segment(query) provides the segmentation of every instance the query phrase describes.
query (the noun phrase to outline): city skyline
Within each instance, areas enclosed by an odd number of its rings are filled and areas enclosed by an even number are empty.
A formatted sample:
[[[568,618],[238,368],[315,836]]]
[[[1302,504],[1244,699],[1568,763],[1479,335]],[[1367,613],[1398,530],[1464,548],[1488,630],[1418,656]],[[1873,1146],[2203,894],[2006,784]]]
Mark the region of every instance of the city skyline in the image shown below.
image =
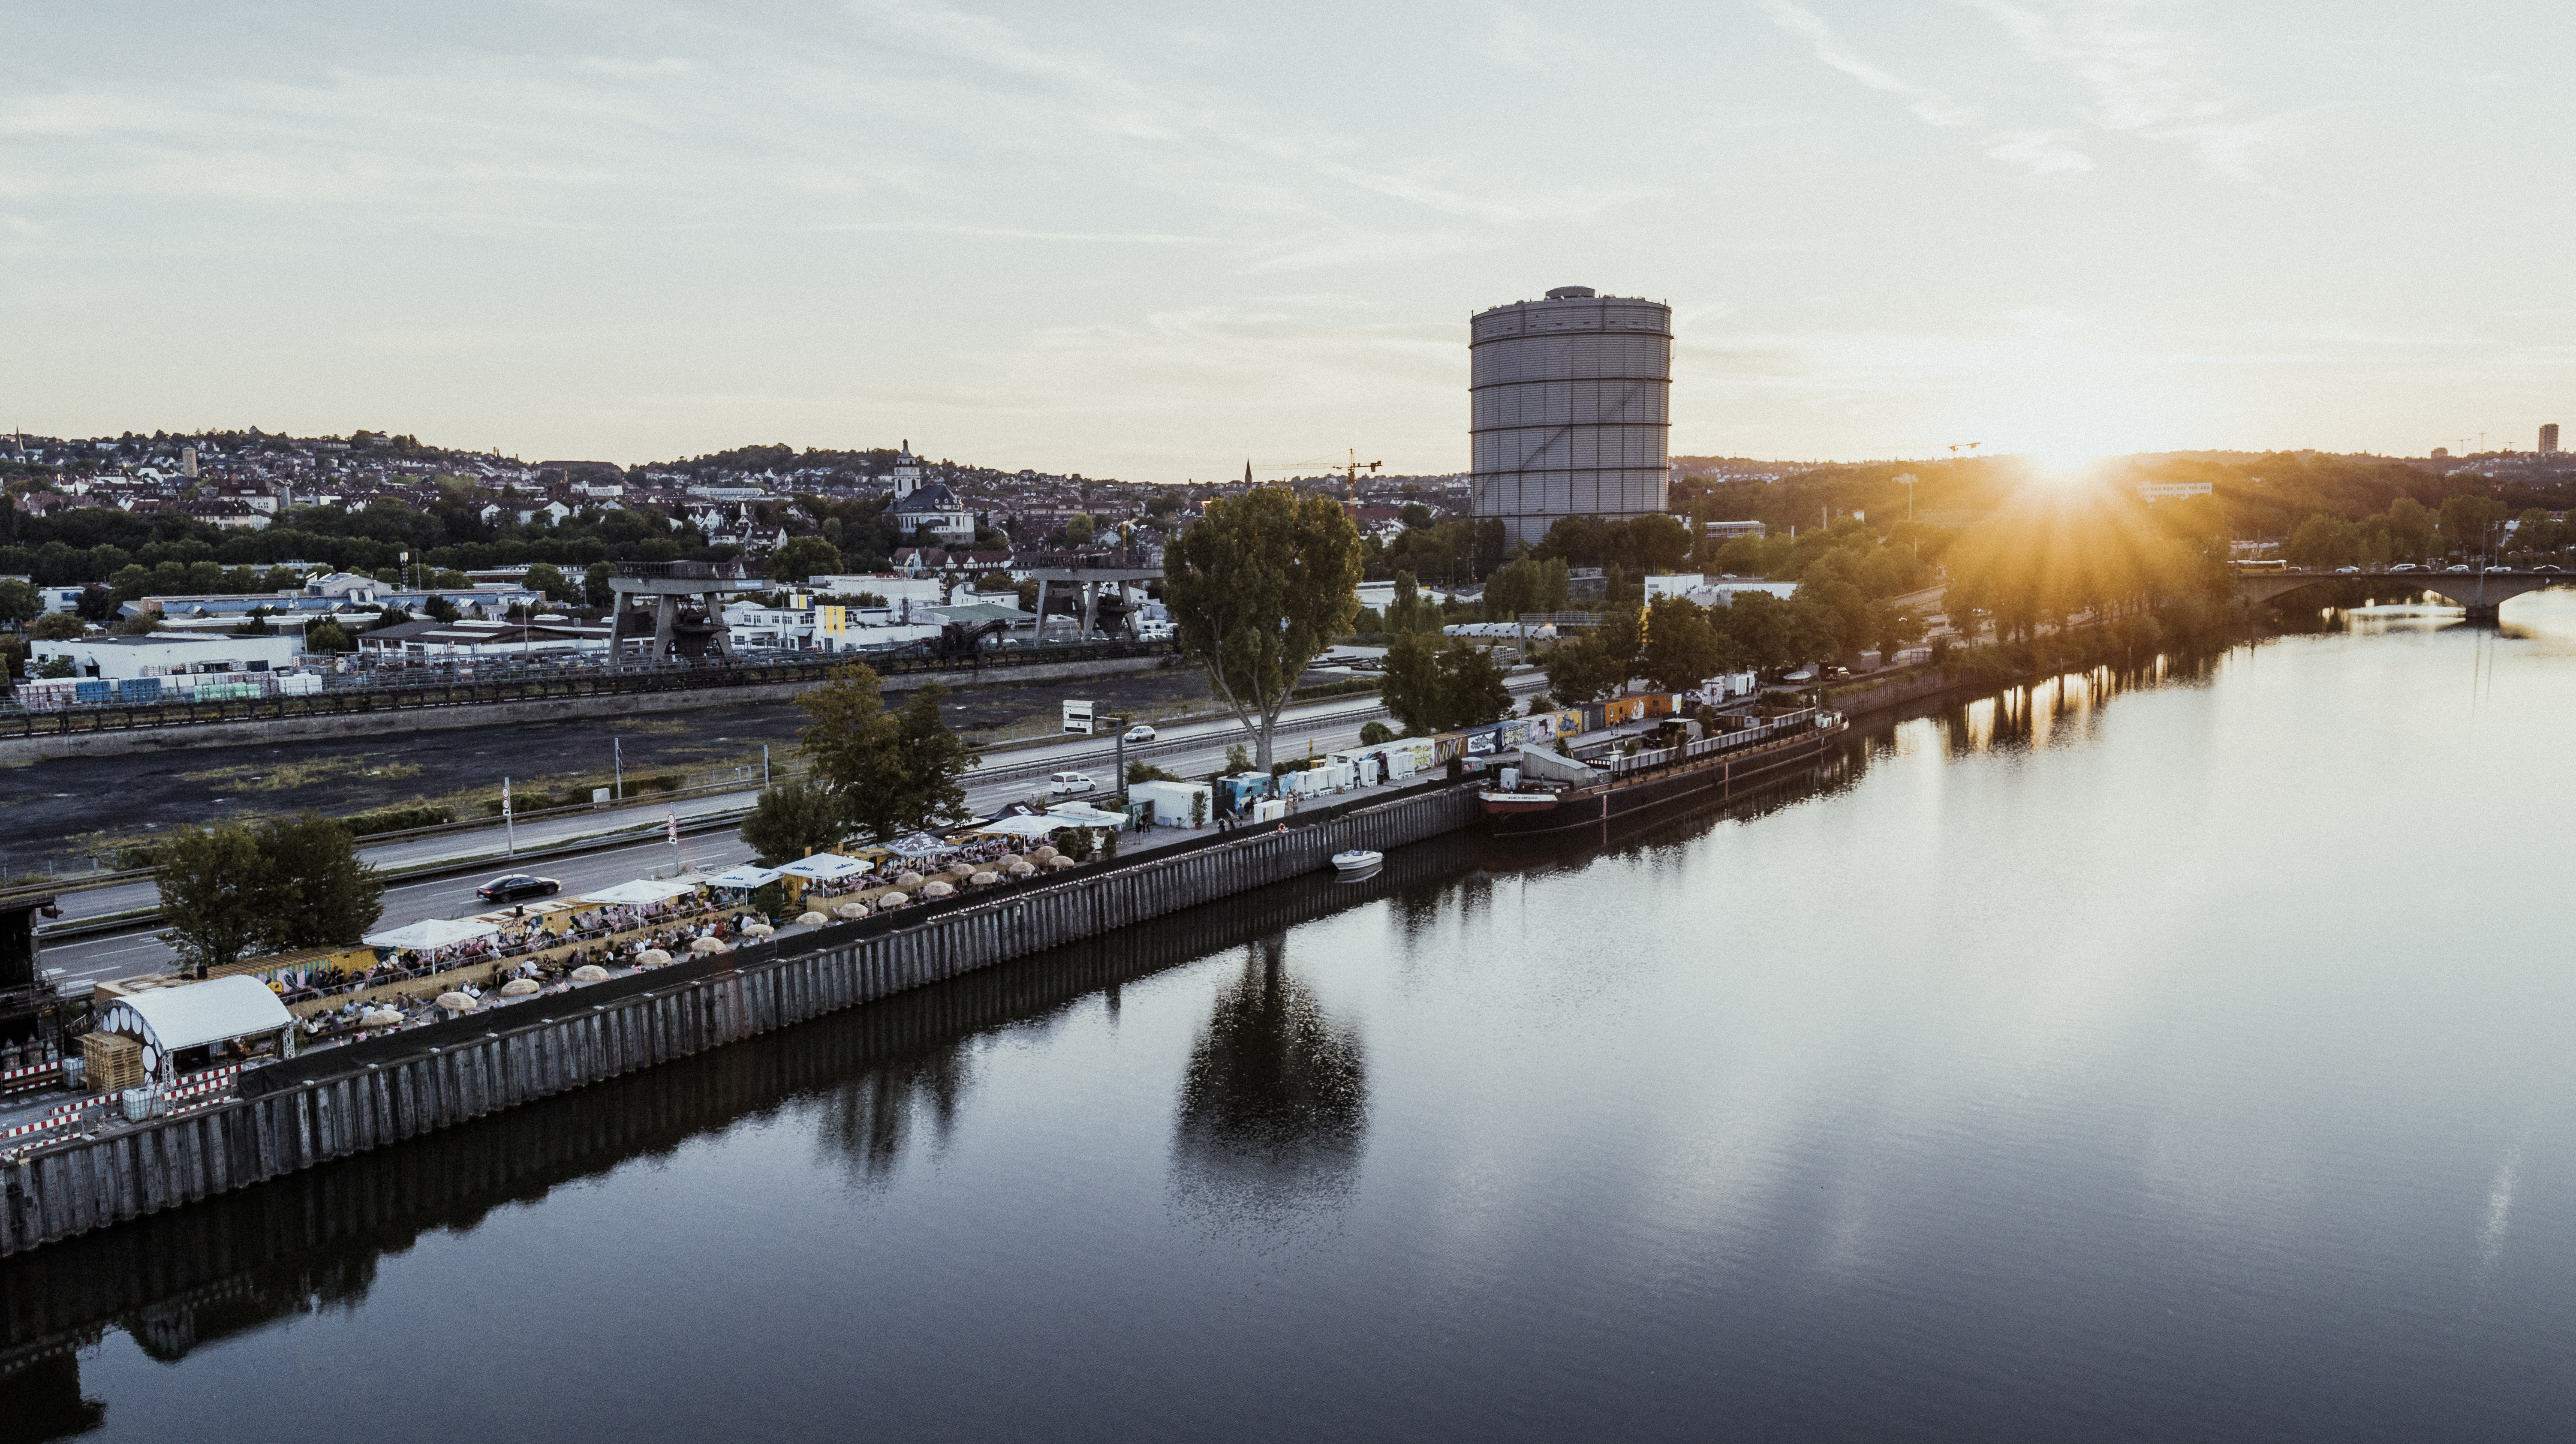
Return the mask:
[[[2305,447],[2400,454],[2530,445],[2569,381],[2568,299],[2539,254],[2559,211],[2546,61],[2576,22],[2536,7],[2472,6],[2432,20],[2397,8],[1967,3],[1930,7],[1766,0],[1687,14],[1472,7],[1232,22],[1142,7],[1065,16],[1033,6],[858,5],[773,11],[760,25],[696,6],[397,15],[19,12],[0,113],[0,298],[13,333],[0,421],[63,436],[148,424],[331,432],[387,424],[456,445],[634,463],[774,439],[824,447],[932,434],[942,454],[1155,482],[1320,463],[1349,445],[1408,474],[1466,469],[1469,315],[1571,284],[1675,305],[1673,453],[1818,458],[1929,456],[1953,441],[2042,454]]]

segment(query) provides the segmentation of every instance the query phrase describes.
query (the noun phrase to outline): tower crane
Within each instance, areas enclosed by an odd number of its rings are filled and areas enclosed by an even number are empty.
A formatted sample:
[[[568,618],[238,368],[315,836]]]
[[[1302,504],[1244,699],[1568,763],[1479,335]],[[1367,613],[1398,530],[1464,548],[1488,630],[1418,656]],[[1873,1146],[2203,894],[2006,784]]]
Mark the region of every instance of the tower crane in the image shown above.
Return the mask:
[[[1356,449],[1348,449],[1346,464],[1346,498],[1356,501],[1356,473],[1363,465],[1375,475],[1383,465],[1382,461],[1375,460],[1364,464],[1356,462]]]

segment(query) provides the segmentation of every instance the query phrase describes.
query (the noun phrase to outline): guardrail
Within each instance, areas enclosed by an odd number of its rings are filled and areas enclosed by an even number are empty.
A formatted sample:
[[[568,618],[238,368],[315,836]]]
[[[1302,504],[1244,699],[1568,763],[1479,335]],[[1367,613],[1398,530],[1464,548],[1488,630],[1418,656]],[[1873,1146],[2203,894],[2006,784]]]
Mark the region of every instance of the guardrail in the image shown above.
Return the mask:
[[[791,684],[815,679],[842,665],[862,664],[887,677],[1177,654],[1176,645],[1165,641],[1119,641],[988,650],[975,659],[847,653],[761,663],[700,661],[642,666],[541,669],[489,678],[449,676],[397,685],[328,686],[318,693],[204,700],[169,698],[152,703],[74,702],[59,708],[29,709],[13,701],[0,706],[0,738],[32,738],[322,716],[358,715],[547,700]]]

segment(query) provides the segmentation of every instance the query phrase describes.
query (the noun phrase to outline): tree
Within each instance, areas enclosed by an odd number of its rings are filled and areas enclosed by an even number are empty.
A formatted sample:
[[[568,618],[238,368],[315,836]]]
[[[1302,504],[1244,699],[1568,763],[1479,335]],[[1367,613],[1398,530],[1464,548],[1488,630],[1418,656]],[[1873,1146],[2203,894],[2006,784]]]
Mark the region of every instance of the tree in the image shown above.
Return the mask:
[[[2506,517],[2507,508],[2494,498],[2455,494],[2444,501],[2439,514],[2440,532],[2445,549],[2457,552],[2476,552],[2485,550],[2494,539],[2495,526]]]
[[[0,578],[0,622],[24,622],[37,617],[44,612],[43,598],[30,583],[11,578]]]
[[[1064,530],[1068,542],[1076,547],[1088,544],[1096,534],[1098,524],[1096,518],[1086,513],[1076,513],[1067,519]]]
[[[537,562],[530,565],[522,585],[548,599],[568,604],[578,604],[582,599],[580,591],[554,565],[544,562]]]
[[[840,668],[832,678],[798,696],[797,703],[810,720],[800,733],[811,781],[829,791],[845,822],[880,844],[964,810],[964,792],[960,778],[980,759],[938,716],[946,688],[928,683],[914,693],[900,713],[889,712],[883,705],[878,674],[863,665]]]
[[[1362,746],[1376,746],[1395,740],[1398,734],[1384,723],[1373,720],[1363,724],[1359,734],[1359,740]]]
[[[27,632],[31,638],[43,640],[67,640],[81,637],[86,629],[79,617],[70,613],[52,612],[39,617],[28,627]]]
[[[1412,633],[1420,629],[1422,604],[1415,575],[1410,571],[1398,569],[1394,574],[1391,598],[1385,617],[1386,631],[1396,634]]]
[[[583,593],[588,605],[594,608],[604,609],[613,605],[615,598],[609,582],[617,575],[614,563],[602,561],[590,564],[585,571]]]
[[[146,635],[160,630],[164,622],[159,611],[152,609],[142,609],[123,617],[109,629],[117,635]]]
[[[1439,669],[1446,728],[1473,727],[1498,720],[1509,712],[1512,700],[1501,669],[1488,650],[1458,639],[1439,654]]]
[[[1270,766],[1277,720],[1303,670],[1348,629],[1357,612],[1363,552],[1355,525],[1336,500],[1273,487],[1210,501],[1204,519],[1184,532],[1166,550],[1164,599],[1176,622],[1180,646],[1205,668],[1215,694],[1256,737],[1258,769]]]
[[[273,820],[262,825],[255,837],[262,873],[260,941],[276,951],[353,944],[381,917],[384,882],[378,870],[358,858],[352,834],[340,822],[309,812],[295,818]]]
[[[1732,642],[1714,629],[1702,608],[1685,598],[1667,597],[1652,604],[1639,661],[1639,672],[1662,691],[1677,692],[1696,688],[1708,678],[1726,669]]]
[[[839,550],[818,536],[798,536],[790,539],[769,557],[764,572],[771,581],[801,584],[815,574],[831,575],[842,571],[843,561]]]
[[[1384,658],[1379,699],[1410,734],[1425,735],[1444,729],[1446,712],[1441,670],[1433,646],[1415,632],[1398,631]]]
[[[842,808],[830,788],[794,779],[764,790],[741,826],[741,834],[764,866],[773,866],[838,846],[845,831]]]
[[[1622,689],[1633,674],[1634,654],[1624,652],[1600,629],[1592,630],[1559,644],[1548,653],[1541,666],[1548,678],[1550,694],[1572,705],[1597,700]]]
[[[432,620],[442,623],[452,623],[459,619],[459,614],[456,608],[445,596],[432,594],[427,600],[424,609]]]
[[[356,638],[336,620],[326,618],[311,625],[306,631],[303,644],[304,650],[309,653],[354,653],[358,645]]]
[[[183,826],[161,846],[157,882],[163,918],[172,947],[184,966],[197,971],[228,965],[259,944],[266,926],[266,863],[251,832],[235,824],[209,828]]]
[[[1878,603],[1873,618],[1875,639],[1882,665],[1892,665],[1899,653],[1919,643],[1927,633],[1927,624],[1911,609]]]
[[[1567,609],[1570,584],[1569,570],[1561,559],[1522,559],[1499,568],[1488,579],[1484,597],[1485,615],[1491,621],[1510,621],[1524,613],[1557,613]]]

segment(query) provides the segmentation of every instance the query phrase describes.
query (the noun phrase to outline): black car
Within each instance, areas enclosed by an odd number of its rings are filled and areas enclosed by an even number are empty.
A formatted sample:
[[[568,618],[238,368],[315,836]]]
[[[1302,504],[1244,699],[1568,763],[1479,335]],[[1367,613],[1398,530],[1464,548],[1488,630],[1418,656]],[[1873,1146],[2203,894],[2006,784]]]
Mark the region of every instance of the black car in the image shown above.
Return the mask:
[[[485,901],[506,902],[550,895],[559,891],[560,883],[553,879],[523,874],[513,874],[495,879],[477,889],[477,896]]]

